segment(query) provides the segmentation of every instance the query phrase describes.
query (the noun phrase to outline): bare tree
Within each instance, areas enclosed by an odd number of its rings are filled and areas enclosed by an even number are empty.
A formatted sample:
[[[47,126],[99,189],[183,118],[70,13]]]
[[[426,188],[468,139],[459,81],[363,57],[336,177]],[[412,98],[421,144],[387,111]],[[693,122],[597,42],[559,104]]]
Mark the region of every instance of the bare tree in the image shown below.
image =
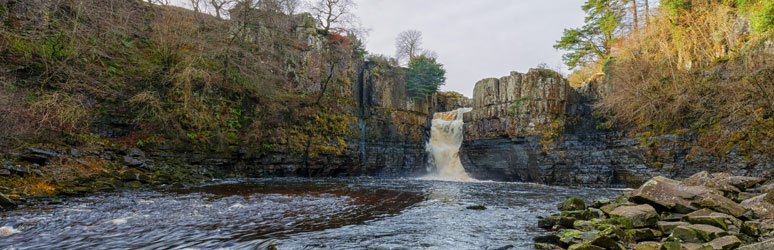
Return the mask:
[[[645,16],[646,21],[645,26],[646,24],[646,29],[647,29],[650,23],[650,15],[649,0],[644,0],[644,4]]]
[[[224,8],[227,8],[229,4],[230,4],[234,1],[232,0],[209,0],[209,3],[213,8],[215,12],[217,18],[222,18],[222,13],[224,13]]]
[[[408,30],[400,33],[396,39],[396,57],[399,61],[406,60],[410,60],[421,53],[422,39],[422,32],[415,30]]]
[[[420,55],[425,57],[427,58],[438,59],[438,53],[432,50],[423,49]]]
[[[633,21],[634,28],[635,34],[639,30],[638,15],[638,11],[637,0],[629,0],[631,4],[631,9]]]
[[[288,15],[292,16],[297,13],[296,12],[302,5],[302,1],[300,0],[282,0],[280,1],[283,12]]]
[[[325,31],[328,32],[332,29],[346,30],[348,25],[351,25],[355,18],[351,11],[357,5],[351,0],[319,0],[312,6],[311,10],[322,26]]]
[[[201,9],[201,0],[190,0],[190,3],[192,8],[196,14],[199,14]]]

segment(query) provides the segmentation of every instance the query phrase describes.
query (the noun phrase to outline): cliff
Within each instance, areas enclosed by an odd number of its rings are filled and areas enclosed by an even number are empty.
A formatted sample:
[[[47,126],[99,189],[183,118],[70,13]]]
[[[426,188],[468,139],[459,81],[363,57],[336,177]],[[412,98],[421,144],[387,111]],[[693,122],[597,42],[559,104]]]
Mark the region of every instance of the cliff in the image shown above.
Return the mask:
[[[442,93],[420,100],[407,99],[404,69],[379,58],[365,59],[367,53],[358,37],[323,31],[309,14],[286,15],[279,11],[240,8],[237,18],[223,19],[181,8],[148,4],[143,1],[98,0],[52,1],[0,1],[0,72],[0,156],[0,186],[5,193],[35,195],[112,187],[179,183],[215,177],[328,176],[415,176],[425,172],[426,154],[424,147],[428,137],[432,113],[467,105],[468,99],[452,93]]]
[[[509,137],[513,137],[521,135],[536,134],[550,130],[556,126],[555,122],[561,122],[558,116],[563,115],[567,104],[569,88],[566,80],[559,74],[548,70],[534,69],[525,74],[513,72],[509,75],[498,79],[490,78],[479,81],[474,87],[473,110],[464,114],[465,130],[465,140],[474,140]]]
[[[485,180],[532,182],[561,185],[610,186],[624,186],[635,187],[652,177],[660,175],[680,179],[701,171],[721,171],[750,176],[770,176],[774,171],[773,161],[764,155],[743,153],[736,147],[731,147],[720,155],[703,145],[696,132],[659,135],[634,135],[606,128],[603,120],[594,114],[594,105],[605,92],[605,84],[598,81],[592,81],[577,89],[570,88],[561,77],[531,71],[525,75],[515,73],[500,79],[485,79],[476,84],[473,102],[473,111],[465,114],[465,137],[460,153],[461,160],[467,172],[474,178]],[[512,105],[515,99],[521,105]]]

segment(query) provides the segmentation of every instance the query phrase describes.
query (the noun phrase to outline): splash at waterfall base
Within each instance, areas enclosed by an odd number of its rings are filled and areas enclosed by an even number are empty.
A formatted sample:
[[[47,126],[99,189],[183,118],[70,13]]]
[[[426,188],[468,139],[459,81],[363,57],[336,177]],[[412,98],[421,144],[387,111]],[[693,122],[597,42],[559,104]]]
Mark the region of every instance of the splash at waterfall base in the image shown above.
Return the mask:
[[[451,181],[476,181],[465,172],[459,157],[459,151],[463,141],[463,113],[473,110],[469,108],[463,108],[448,112],[443,112],[434,114],[431,130],[431,136],[426,146],[426,150],[429,154],[428,175],[420,179]]]

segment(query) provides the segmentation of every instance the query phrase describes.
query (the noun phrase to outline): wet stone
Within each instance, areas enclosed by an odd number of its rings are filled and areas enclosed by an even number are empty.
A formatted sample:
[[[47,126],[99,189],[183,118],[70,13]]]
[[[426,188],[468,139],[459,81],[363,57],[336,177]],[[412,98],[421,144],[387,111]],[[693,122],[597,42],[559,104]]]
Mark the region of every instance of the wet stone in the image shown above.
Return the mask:
[[[581,199],[576,197],[572,197],[557,205],[557,209],[561,211],[569,211],[584,210],[586,209],[585,202]]]

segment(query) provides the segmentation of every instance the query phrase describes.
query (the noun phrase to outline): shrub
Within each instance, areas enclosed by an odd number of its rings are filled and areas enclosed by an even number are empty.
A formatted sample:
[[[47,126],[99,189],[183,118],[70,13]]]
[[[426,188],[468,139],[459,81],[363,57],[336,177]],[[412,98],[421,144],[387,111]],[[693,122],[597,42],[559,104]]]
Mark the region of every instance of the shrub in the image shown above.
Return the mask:
[[[423,55],[411,59],[407,73],[406,87],[409,97],[416,99],[421,99],[431,95],[440,89],[439,88],[446,81],[445,74],[446,72],[442,64],[436,62],[436,58],[428,58]]]

